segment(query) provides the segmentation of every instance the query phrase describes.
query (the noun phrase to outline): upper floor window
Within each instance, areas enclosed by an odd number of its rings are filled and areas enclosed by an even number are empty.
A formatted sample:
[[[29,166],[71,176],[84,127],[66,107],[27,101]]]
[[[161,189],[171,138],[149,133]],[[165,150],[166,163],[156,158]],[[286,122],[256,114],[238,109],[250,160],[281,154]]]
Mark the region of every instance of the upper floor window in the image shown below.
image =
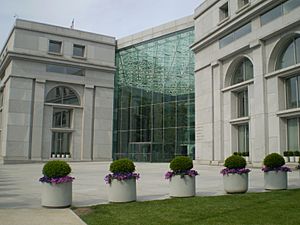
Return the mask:
[[[226,3],[219,8],[219,15],[220,21],[221,21],[228,17],[229,15],[228,2]]]
[[[231,85],[237,84],[253,78],[253,66],[250,60],[246,58],[244,58],[238,65],[235,71],[231,81]]]
[[[298,63],[300,63],[300,37],[296,37],[298,38],[293,38],[293,40],[289,42],[287,46],[282,52],[279,56],[278,61],[277,59],[276,69],[280,69],[288,67]]]
[[[288,0],[284,2],[275,7],[262,15],[261,15],[260,19],[261,21],[261,25],[264,25],[274,20],[279,17],[288,13],[296,8],[300,6],[300,1],[298,0]]]
[[[79,100],[77,96],[73,90],[67,87],[62,86],[58,86],[60,87],[53,88],[48,94],[46,98],[46,102],[49,103],[63,104],[76,105],[80,105]]]
[[[222,48],[227,45],[240,38],[244,36],[252,31],[251,24],[251,22],[248,23],[234,31],[225,36],[219,40],[219,47]]]
[[[248,116],[248,91],[247,89],[236,93],[237,99],[237,110],[238,108],[237,112],[238,118],[244,117]]]
[[[62,42],[60,41],[49,40],[49,45],[48,52],[51,53],[61,54],[62,50]]]
[[[81,45],[74,44],[73,47],[73,56],[78,57],[84,57],[85,55],[85,46]]]
[[[249,3],[249,0],[238,0],[238,9],[239,9],[243,7]]]
[[[84,76],[85,74],[85,70],[82,68],[70,66],[66,66],[51,64],[47,64],[46,67],[46,72],[60,73],[65,74],[76,75],[80,76]]]
[[[300,107],[300,76],[296,76],[286,79],[286,105],[287,109]]]

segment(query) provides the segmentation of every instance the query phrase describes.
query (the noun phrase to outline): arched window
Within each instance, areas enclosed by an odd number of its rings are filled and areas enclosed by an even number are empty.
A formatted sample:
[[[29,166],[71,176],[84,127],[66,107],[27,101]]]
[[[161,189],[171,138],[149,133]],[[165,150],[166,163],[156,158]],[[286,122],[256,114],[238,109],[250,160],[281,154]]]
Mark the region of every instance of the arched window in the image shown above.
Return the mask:
[[[237,66],[235,70],[234,74],[231,81],[231,85],[237,84],[242,82],[253,78],[253,66],[250,60],[246,58],[243,58]]]
[[[300,37],[295,37],[290,41],[279,56],[278,61],[277,59],[276,70],[281,69],[300,63]]]
[[[49,103],[63,104],[74,105],[80,105],[79,100],[77,96],[73,90],[67,87],[62,86],[58,86],[60,87],[53,88],[48,94],[46,98],[46,102]]]

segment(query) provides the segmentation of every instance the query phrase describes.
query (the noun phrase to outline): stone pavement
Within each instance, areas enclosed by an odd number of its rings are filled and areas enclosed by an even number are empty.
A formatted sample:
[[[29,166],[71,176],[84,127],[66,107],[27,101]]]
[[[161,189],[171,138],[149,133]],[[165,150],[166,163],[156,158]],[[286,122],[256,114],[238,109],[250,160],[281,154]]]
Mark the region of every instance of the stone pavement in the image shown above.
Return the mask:
[[[39,224],[43,225],[64,224],[70,224],[67,220],[77,219],[78,224],[82,224],[78,218],[68,209],[63,209],[55,210],[42,208],[40,204],[41,192],[41,184],[37,181],[41,175],[43,164],[41,163],[32,164],[0,165],[0,225],[27,225],[25,219],[35,219],[31,221],[39,221],[44,218],[44,223],[28,223],[31,225]],[[73,184],[73,206],[83,206],[107,203],[106,186],[103,179],[108,172],[109,162],[75,162],[70,164],[72,168],[72,175],[76,178]],[[137,172],[141,173],[141,177],[137,184],[137,189],[138,201],[170,198],[168,195],[169,191],[168,182],[164,178],[164,174],[168,169],[168,163],[135,163]],[[225,194],[223,190],[223,183],[222,176],[219,172],[223,168],[219,166],[208,166],[195,164],[194,168],[199,171],[199,175],[196,180],[196,191],[198,196],[208,196],[221,195]],[[263,192],[263,172],[259,169],[253,169],[249,176],[249,192]],[[299,171],[293,171],[289,176],[289,188],[300,188]],[[65,223],[56,221],[55,224],[52,220],[59,218],[64,219]],[[13,221],[18,221],[24,216],[24,223],[13,223]],[[57,211],[60,214],[64,214],[67,216],[56,216],[52,218]],[[8,210],[13,208],[13,212]],[[8,218],[4,221],[3,222],[3,218]]]

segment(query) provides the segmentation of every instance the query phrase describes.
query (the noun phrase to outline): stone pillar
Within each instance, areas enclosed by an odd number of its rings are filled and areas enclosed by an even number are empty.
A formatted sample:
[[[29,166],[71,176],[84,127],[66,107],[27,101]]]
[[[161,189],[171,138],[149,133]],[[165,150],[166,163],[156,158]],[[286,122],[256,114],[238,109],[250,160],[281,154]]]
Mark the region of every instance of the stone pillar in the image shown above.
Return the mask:
[[[43,124],[44,112],[45,90],[45,80],[36,80],[35,85],[34,94],[34,98],[32,120],[32,128],[31,149],[31,156],[32,160],[40,160],[42,159],[42,155],[43,147],[42,149],[43,133]]]
[[[94,120],[93,116],[94,106],[94,85],[85,85],[83,100],[83,112],[82,133],[82,143],[81,141],[82,147],[81,145],[82,153],[81,151],[82,156],[81,156],[83,160],[92,160],[92,148],[93,142],[92,144],[93,138],[93,126]]]

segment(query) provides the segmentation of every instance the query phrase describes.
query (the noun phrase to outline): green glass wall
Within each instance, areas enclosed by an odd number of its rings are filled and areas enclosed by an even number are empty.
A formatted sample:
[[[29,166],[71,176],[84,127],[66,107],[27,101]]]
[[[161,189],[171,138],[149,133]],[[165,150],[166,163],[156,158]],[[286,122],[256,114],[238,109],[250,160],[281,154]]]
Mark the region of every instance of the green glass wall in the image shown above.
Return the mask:
[[[194,158],[195,138],[194,123],[195,125],[194,84],[194,57],[192,51],[188,48],[194,41],[194,29],[188,29],[145,42],[122,49],[117,50],[116,55],[117,70],[115,80],[114,119],[113,144],[113,159],[127,157],[135,161],[154,162],[161,162],[170,161],[175,155],[187,155]]]

